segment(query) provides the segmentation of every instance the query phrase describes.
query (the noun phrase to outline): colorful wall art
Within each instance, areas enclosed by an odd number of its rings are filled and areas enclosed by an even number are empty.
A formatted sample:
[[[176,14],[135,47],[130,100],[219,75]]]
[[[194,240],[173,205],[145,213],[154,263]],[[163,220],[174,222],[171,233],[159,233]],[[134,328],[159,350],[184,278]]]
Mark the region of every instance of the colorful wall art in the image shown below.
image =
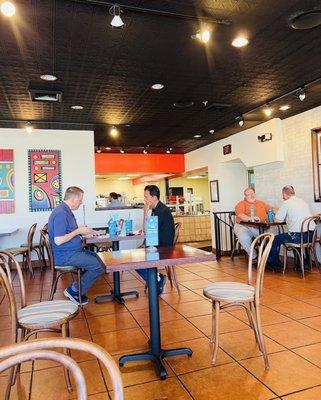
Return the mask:
[[[14,181],[14,170],[13,149],[0,149],[0,214],[10,214],[15,212],[15,204]]]
[[[29,176],[29,211],[49,211],[56,207],[61,201],[61,173],[60,150],[28,150]]]

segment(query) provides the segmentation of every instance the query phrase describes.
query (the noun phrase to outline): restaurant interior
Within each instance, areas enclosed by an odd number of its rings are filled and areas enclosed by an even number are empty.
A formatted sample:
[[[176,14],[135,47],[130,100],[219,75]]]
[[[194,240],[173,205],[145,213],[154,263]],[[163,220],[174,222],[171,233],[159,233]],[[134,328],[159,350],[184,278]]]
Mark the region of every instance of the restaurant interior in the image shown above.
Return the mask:
[[[321,5],[319,0],[170,0],[122,0],[118,3],[102,0],[0,0],[0,322],[0,399],[181,400],[319,400],[321,396],[321,66]],[[76,306],[71,301],[68,315],[54,332],[44,321],[50,313],[43,315],[42,325],[20,321],[27,306],[45,307],[45,303],[66,300],[64,289],[82,273],[79,268],[64,271],[54,289],[52,277],[57,271],[44,228],[54,207],[62,201],[65,190],[72,185],[84,190],[83,203],[74,213],[79,226],[86,225],[100,232],[101,242],[84,241],[84,245],[97,252],[107,270],[88,291],[89,304]],[[264,268],[276,227],[251,244],[261,249],[257,266],[239,245],[234,230],[236,204],[244,198],[244,189],[253,187],[257,198],[278,209],[283,203],[282,188],[290,184],[309,207],[316,223],[311,248],[299,243],[299,258],[309,250],[311,269],[298,268],[297,258],[281,249],[281,261],[287,265],[283,273]],[[160,188],[160,200],[170,209],[177,230],[173,246],[152,250],[145,243],[144,187],[151,184]],[[237,288],[251,287],[250,308],[238,307],[241,301],[215,297],[212,290],[227,287],[232,282]],[[116,241],[106,229],[111,219],[125,222]],[[162,294],[156,294],[157,267],[168,278]],[[16,353],[18,368],[2,367],[11,350]],[[135,271],[138,266],[149,268],[147,284]],[[113,191],[118,195],[116,208],[110,199]],[[130,235],[126,235],[126,219],[132,223]]]

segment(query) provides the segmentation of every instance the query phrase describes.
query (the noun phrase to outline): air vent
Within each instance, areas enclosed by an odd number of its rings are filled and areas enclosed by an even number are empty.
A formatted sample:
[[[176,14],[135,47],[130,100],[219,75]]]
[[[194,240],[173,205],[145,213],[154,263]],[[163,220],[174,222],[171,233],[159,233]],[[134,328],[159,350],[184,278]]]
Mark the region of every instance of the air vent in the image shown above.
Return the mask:
[[[50,83],[35,82],[31,81],[29,84],[28,89],[29,94],[32,101],[47,102],[56,102],[58,103],[62,102],[62,88],[54,84]]]

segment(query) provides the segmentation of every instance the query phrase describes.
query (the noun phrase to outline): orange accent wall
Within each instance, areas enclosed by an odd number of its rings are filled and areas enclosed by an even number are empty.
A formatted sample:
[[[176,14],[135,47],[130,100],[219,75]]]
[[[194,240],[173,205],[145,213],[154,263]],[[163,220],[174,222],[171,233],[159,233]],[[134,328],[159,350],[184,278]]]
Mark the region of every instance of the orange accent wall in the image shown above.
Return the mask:
[[[132,173],[136,172],[147,173],[179,173],[185,171],[185,161],[184,154],[117,154],[95,153],[95,170],[96,174],[121,173]]]

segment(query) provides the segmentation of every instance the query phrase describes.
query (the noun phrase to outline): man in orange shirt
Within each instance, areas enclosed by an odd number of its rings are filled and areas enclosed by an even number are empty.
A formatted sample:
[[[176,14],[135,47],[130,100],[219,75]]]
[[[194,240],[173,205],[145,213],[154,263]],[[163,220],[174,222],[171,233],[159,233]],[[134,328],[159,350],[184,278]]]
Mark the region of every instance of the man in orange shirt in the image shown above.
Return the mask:
[[[253,238],[259,236],[259,231],[257,228],[240,224],[241,221],[248,221],[246,222],[255,221],[260,222],[258,221],[267,222],[267,213],[269,209],[273,209],[274,211],[277,210],[273,207],[260,200],[256,199],[254,189],[249,187],[244,190],[244,200],[240,201],[235,207],[236,221],[234,228],[234,231],[239,240],[240,243],[245,251],[249,254],[252,241]],[[256,258],[256,254],[254,252],[253,257]]]

